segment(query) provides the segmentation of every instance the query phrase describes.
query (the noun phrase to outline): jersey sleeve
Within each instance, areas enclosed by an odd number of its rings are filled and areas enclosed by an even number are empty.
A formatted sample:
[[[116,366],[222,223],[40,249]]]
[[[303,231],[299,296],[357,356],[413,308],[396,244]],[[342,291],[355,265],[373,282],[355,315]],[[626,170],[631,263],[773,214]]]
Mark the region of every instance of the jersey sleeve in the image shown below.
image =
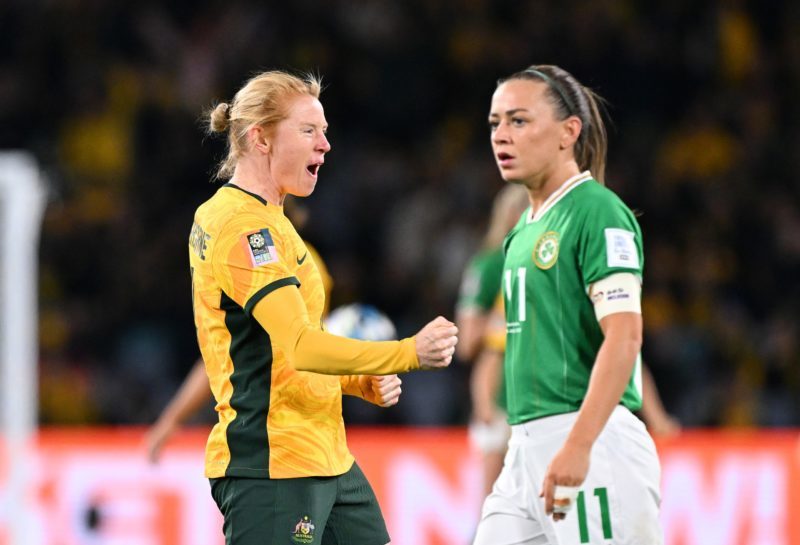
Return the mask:
[[[363,375],[341,375],[339,378],[342,391],[343,394],[365,399],[365,395],[361,387],[359,379]]]
[[[639,225],[630,209],[614,195],[609,193],[602,198],[597,198],[587,209],[579,239],[578,259],[585,289],[588,289],[591,284],[618,272],[631,272],[641,279],[643,268],[642,236]]]
[[[254,215],[242,214],[229,222],[222,230],[213,258],[213,271],[223,291],[249,314],[257,303],[265,296],[280,287],[288,285],[300,286],[300,282],[290,267],[290,260],[294,255],[288,237],[284,237],[276,225],[271,225],[263,218]]]
[[[297,290],[273,290],[263,301],[256,305],[252,314],[270,336],[273,343],[281,349],[296,370],[335,375],[384,375],[405,372],[419,368],[415,339],[411,337],[396,341],[363,341],[336,336],[322,330],[310,321],[304,303]],[[282,312],[273,312],[278,307]],[[344,384],[350,392],[349,385]]]
[[[458,302],[458,307],[463,310],[468,309],[476,309],[482,313],[488,312],[492,307],[500,289],[503,259],[503,252],[499,249],[490,253],[481,253],[472,258],[465,270],[461,284]]]

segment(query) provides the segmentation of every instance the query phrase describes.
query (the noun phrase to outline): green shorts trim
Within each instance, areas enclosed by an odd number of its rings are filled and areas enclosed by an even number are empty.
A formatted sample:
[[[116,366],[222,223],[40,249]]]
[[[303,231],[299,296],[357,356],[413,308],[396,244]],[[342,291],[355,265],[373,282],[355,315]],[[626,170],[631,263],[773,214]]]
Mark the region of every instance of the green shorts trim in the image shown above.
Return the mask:
[[[275,545],[386,545],[390,539],[376,496],[360,468],[355,463],[347,473],[332,477],[312,477],[288,479],[269,479],[238,477],[226,477],[210,479],[212,496],[224,517],[223,531],[227,545],[263,545],[267,543]]]

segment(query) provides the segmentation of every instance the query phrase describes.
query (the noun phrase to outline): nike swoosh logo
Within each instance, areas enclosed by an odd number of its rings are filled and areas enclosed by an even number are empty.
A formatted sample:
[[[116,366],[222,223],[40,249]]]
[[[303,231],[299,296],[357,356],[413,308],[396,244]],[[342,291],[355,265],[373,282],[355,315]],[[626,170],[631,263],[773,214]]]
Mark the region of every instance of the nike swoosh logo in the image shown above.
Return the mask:
[[[307,251],[303,256],[302,258],[296,258],[298,267],[299,266],[302,265],[306,259],[308,254],[307,255]]]

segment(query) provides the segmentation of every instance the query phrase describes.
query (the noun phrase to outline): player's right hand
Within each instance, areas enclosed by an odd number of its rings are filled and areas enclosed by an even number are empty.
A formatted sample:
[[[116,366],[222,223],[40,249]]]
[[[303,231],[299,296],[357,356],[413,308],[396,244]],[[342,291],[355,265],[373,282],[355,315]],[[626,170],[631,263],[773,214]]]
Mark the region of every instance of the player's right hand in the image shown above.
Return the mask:
[[[147,431],[144,440],[144,445],[146,452],[148,461],[152,464],[158,463],[162,451],[168,440],[174,432],[174,428],[162,422],[158,422]]]
[[[455,324],[440,316],[430,322],[419,331],[415,337],[416,350],[421,369],[431,369],[447,367],[451,363],[457,342],[457,335],[458,329]]]

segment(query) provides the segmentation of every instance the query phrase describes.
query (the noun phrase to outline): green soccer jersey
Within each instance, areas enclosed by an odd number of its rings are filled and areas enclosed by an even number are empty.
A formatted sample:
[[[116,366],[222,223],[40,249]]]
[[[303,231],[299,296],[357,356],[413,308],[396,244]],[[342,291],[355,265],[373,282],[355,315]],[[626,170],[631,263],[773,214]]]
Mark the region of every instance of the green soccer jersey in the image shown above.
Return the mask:
[[[505,257],[503,276],[507,330],[505,373],[509,422],[516,424],[539,418],[578,410],[587,392],[591,370],[603,339],[588,293],[590,285],[617,272],[631,272],[641,278],[643,261],[641,232],[633,213],[614,193],[594,180],[587,171],[566,182],[547,199],[534,217],[528,210],[507,236],[504,243]],[[641,402],[640,357],[621,401],[630,410],[639,410]]]
[[[460,292],[457,304],[460,310],[476,310],[481,313],[489,313],[498,301],[498,296],[500,292],[504,258],[502,245],[494,249],[484,250],[476,254],[467,265],[462,280]],[[498,407],[504,410],[506,409],[506,400],[505,383],[501,381],[495,400]]]
[[[491,310],[500,291],[503,266],[503,251],[501,246],[495,249],[481,251],[471,259],[465,270],[461,285],[458,301],[459,309],[476,309],[483,314]]]

